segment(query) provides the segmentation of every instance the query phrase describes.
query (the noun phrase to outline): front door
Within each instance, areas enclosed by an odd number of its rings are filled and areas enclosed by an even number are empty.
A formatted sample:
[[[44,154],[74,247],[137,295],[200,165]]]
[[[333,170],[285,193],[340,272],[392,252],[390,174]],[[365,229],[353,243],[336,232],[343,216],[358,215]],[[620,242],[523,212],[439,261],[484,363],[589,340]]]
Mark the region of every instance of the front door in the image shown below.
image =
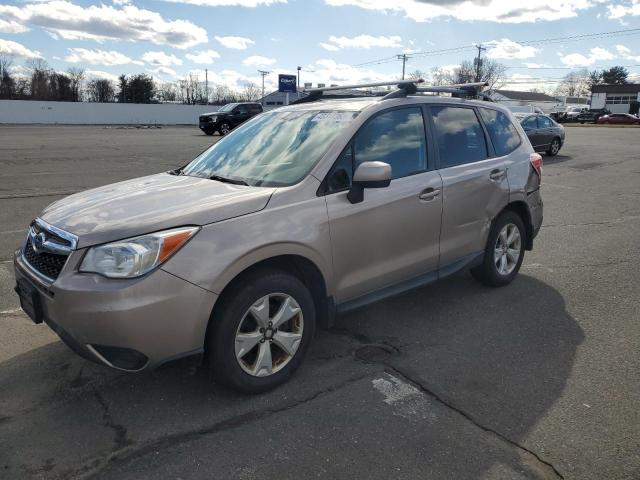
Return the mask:
[[[373,117],[362,127],[334,165],[327,178],[328,191],[326,196],[332,245],[336,301],[340,303],[380,289],[436,271],[438,265],[440,226],[442,207],[442,182],[439,174],[428,161],[422,108],[416,106],[392,109],[380,113]],[[382,161],[391,164],[393,178],[389,187],[365,190],[363,203],[351,204],[346,197],[354,169],[364,161]]]

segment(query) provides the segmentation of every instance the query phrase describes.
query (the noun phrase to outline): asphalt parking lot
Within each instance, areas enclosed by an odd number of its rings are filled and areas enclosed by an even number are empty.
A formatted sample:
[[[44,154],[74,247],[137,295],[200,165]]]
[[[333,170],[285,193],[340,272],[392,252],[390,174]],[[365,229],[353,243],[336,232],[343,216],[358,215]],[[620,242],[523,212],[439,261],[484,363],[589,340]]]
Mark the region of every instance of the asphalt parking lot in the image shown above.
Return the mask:
[[[543,191],[546,218],[533,252],[528,252],[520,276],[506,289],[490,289],[475,283],[467,272],[339,317],[334,330],[319,332],[308,359],[289,384],[262,396],[242,397],[210,383],[199,365],[187,359],[144,374],[124,374],[86,362],[67,349],[47,327],[33,325],[18,308],[13,286],[11,254],[24,237],[28,223],[44,206],[69,193],[182,165],[217,138],[201,135],[195,128],[129,129],[94,127],[34,127],[0,126],[0,478],[214,479],[323,478],[640,479],[640,129],[568,128],[566,145],[557,158],[545,158]]]

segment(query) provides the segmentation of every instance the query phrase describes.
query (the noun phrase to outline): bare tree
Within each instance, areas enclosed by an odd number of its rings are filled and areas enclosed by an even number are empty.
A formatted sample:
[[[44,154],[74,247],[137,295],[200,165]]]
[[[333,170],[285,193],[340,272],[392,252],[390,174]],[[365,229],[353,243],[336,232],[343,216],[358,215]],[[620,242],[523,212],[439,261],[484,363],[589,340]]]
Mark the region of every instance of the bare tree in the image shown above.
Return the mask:
[[[71,81],[71,88],[73,99],[73,101],[77,102],[82,101],[82,85],[85,75],[85,70],[82,68],[78,68],[72,67],[67,70],[67,75]]]
[[[15,79],[11,75],[10,69],[13,63],[13,56],[1,53],[0,54],[0,98],[12,98],[15,92]]]
[[[568,96],[582,96],[586,95],[590,92],[592,79],[588,70],[586,69],[571,72],[566,75],[556,89],[556,94]]]
[[[433,85],[437,86],[441,86],[448,85],[454,83],[452,73],[448,70],[444,69],[440,67],[434,67],[431,71],[431,76]]]
[[[35,100],[48,100],[49,95],[48,86],[49,67],[46,61],[39,58],[27,60],[26,66],[32,70],[30,86],[31,94],[31,98]]]
[[[115,101],[115,87],[112,81],[105,79],[94,79],[88,82],[87,89],[89,101],[93,102],[106,103]]]
[[[177,83],[169,82],[164,82],[158,86],[157,91],[157,95],[159,100],[163,102],[174,102],[178,100],[179,96],[179,89]]]
[[[454,69],[453,78],[453,83],[487,82],[490,90],[501,88],[504,84],[506,67],[495,61],[487,59],[481,59],[479,64],[475,58],[474,61],[463,61],[460,65]]]
[[[415,80],[424,79],[427,77],[427,73],[421,70],[417,69],[408,74],[408,78],[412,80]]]
[[[247,82],[242,91],[240,96],[242,101],[252,102],[258,100],[261,96],[261,88],[255,84],[251,82]]]

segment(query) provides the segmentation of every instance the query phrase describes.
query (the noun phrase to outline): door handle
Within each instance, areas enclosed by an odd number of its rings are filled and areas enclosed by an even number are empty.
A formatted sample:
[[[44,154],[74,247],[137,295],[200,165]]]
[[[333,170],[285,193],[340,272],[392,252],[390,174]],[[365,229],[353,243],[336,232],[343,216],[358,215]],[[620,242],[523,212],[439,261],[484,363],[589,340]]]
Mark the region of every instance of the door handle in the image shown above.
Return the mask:
[[[430,187],[422,191],[419,196],[419,199],[423,201],[430,201],[436,198],[440,193],[440,189],[435,189]]]
[[[493,170],[492,170],[489,176],[492,181],[497,181],[502,180],[505,175],[506,172],[503,170],[495,169]]]

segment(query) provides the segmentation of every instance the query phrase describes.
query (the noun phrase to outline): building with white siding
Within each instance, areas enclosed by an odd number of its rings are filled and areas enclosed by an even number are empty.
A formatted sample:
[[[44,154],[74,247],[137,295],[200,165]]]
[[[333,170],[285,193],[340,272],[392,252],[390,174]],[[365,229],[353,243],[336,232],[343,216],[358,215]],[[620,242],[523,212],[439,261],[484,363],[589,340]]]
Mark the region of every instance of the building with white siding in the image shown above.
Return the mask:
[[[629,113],[630,105],[632,101],[640,101],[640,84],[625,84],[621,85],[608,84],[604,85],[596,85],[592,87],[592,92],[590,106],[593,109],[598,109],[605,108],[614,113]]]

